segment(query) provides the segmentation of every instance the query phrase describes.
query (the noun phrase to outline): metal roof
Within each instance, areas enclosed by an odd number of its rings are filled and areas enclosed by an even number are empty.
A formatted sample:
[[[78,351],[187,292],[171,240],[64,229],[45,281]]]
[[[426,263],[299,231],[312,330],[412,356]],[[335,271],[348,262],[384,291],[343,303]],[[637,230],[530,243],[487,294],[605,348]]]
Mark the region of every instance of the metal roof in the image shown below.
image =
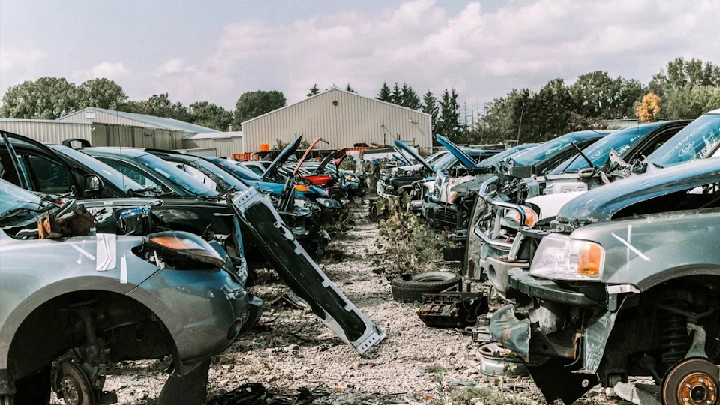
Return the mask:
[[[222,132],[198,133],[190,135],[184,136],[183,139],[187,140],[210,139],[218,139],[240,137],[244,136],[242,131],[233,131],[231,132]]]
[[[36,119],[31,119],[9,118],[0,118],[0,122],[20,122],[43,123],[49,123],[58,124],[56,123],[65,124],[75,124],[92,125],[92,122],[80,121],[60,121],[56,120]]]
[[[343,90],[336,88],[332,88],[316,95],[309,97],[306,99],[297,103],[285,106],[280,108],[261,115],[241,123],[242,126],[246,123],[254,121],[266,116],[285,109],[296,106],[314,98],[319,97],[325,94],[332,92],[340,92],[352,95],[358,97],[371,100],[380,103],[389,105],[397,108],[406,110],[421,114],[430,115],[419,110],[416,110],[406,107],[401,106],[396,104],[380,100],[373,98],[362,96],[356,93]]]
[[[95,111],[124,118],[141,122],[161,128],[165,129],[199,133],[222,132],[213,129],[201,126],[170,118],[165,118],[142,114],[124,112],[113,110],[104,109],[96,107],[89,107],[71,114],[73,114],[88,111]]]

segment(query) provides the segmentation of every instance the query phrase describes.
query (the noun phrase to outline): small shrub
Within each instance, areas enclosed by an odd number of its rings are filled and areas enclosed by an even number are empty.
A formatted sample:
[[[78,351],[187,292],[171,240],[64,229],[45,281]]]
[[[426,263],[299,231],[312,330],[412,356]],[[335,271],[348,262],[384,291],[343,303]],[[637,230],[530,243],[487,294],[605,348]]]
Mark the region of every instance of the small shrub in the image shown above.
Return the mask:
[[[385,252],[375,263],[378,267],[378,272],[391,278],[404,274],[417,274],[432,269],[434,261],[442,257],[442,251],[445,241],[428,227],[421,218],[406,209],[411,198],[402,191],[398,198],[384,199],[377,199],[377,213],[384,219],[380,221],[379,235],[375,246]]]

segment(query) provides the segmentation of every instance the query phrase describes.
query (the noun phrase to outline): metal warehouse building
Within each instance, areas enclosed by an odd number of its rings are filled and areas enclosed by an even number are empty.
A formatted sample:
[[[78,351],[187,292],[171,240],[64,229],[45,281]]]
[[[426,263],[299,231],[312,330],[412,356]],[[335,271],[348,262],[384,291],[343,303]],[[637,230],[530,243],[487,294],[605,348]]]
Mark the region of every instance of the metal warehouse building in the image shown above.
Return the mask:
[[[300,134],[308,141],[321,137],[330,143],[322,148],[341,148],[352,147],[359,144],[376,145],[389,145],[395,139],[400,139],[424,149],[432,148],[431,118],[428,114],[382,101],[337,89],[332,89],[298,103],[273,111],[242,123],[243,141],[247,152],[259,151],[261,144],[276,145],[278,140],[286,144]]]
[[[101,109],[92,107],[65,116],[57,120],[14,119],[10,118],[0,119],[0,129],[26,136],[41,142],[60,143],[65,139],[75,138],[88,140],[93,146],[114,146],[141,147],[165,149],[215,149],[217,156],[230,157],[234,154],[243,152],[242,132],[223,132],[173,119]]]

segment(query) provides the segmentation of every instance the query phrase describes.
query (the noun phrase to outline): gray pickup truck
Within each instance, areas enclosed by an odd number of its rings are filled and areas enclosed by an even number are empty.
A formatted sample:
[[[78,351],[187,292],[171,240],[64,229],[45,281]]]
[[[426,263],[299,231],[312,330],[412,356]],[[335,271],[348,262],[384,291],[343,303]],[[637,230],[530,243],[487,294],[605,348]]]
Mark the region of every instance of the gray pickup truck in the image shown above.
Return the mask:
[[[535,381],[549,402],[559,398],[567,404],[572,403],[598,382],[611,387],[628,380],[628,376],[653,377],[663,404],[716,404],[720,382],[717,364],[720,360],[720,241],[720,158],[696,161],[619,181],[580,195],[562,208],[550,231],[534,230],[525,236],[541,239],[528,270],[518,269],[509,270],[507,297],[516,302],[494,313],[490,326],[492,337],[523,357]]]

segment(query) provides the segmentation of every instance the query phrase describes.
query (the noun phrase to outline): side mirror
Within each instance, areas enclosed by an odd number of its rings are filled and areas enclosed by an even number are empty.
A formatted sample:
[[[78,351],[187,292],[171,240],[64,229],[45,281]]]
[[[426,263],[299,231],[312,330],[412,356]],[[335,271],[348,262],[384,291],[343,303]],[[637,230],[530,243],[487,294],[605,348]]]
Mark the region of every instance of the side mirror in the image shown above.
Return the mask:
[[[97,175],[89,175],[84,177],[84,193],[94,194],[100,191],[102,187],[102,183],[100,179]]]

